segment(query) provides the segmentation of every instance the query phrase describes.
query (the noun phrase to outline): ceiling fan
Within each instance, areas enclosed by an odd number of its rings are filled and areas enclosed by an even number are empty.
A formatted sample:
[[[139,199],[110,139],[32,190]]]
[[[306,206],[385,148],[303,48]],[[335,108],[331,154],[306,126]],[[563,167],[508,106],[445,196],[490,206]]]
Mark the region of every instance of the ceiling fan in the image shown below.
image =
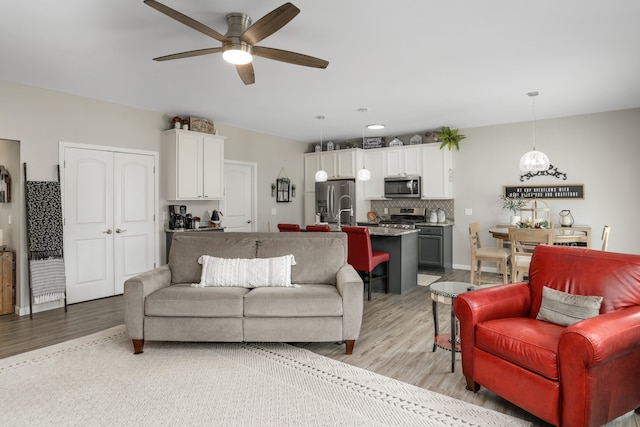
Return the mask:
[[[255,73],[251,62],[253,55],[269,59],[305,66],[324,69],[329,65],[328,61],[294,52],[255,45],[257,43],[279,30],[296,16],[301,11],[291,3],[286,3],[275,9],[252,24],[249,16],[242,13],[230,13],[226,15],[228,28],[227,33],[223,35],[203,24],[154,0],[143,0],[146,4],[166,15],[210,37],[222,42],[222,47],[193,50],[154,58],[157,61],[171,60],[222,52],[223,58],[228,62],[235,64],[237,72],[246,86],[255,83]]]

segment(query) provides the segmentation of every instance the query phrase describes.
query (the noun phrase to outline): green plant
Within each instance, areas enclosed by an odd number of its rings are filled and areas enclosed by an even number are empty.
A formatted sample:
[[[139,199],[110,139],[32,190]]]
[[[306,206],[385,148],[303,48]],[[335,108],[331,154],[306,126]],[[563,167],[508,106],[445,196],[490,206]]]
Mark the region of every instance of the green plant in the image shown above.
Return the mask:
[[[450,151],[454,147],[459,151],[459,142],[467,136],[460,134],[458,129],[452,129],[449,127],[443,126],[440,130],[435,132],[437,139],[441,141],[440,150],[446,146]]]
[[[509,197],[502,195],[498,196],[503,202],[502,209],[512,211],[515,216],[516,212],[522,208],[526,203],[526,199],[518,197]]]

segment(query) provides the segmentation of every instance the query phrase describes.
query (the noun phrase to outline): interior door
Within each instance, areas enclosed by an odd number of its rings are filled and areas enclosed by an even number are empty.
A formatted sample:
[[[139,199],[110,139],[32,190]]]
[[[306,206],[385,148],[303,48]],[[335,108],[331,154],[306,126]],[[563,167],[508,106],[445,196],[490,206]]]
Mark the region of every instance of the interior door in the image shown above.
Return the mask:
[[[236,231],[247,232],[255,231],[255,164],[229,162],[225,162],[224,184],[225,186],[225,196],[221,205],[221,210],[223,214],[221,218],[222,224],[226,232]]]
[[[114,295],[113,244],[113,153],[104,151],[90,150],[66,147],[64,153],[64,215],[65,219],[64,238],[64,250],[68,304]]]
[[[114,153],[114,268],[115,294],[120,294],[124,292],[123,285],[127,279],[143,272],[151,270],[154,266],[154,254],[155,248],[154,227],[155,223],[154,208],[155,192],[154,157],[150,155],[123,153]]]
[[[64,179],[63,183],[65,228],[64,249],[68,304],[122,294],[124,281],[133,275],[153,269],[155,256],[155,195],[154,156],[150,155],[116,152],[107,150],[64,147]]]

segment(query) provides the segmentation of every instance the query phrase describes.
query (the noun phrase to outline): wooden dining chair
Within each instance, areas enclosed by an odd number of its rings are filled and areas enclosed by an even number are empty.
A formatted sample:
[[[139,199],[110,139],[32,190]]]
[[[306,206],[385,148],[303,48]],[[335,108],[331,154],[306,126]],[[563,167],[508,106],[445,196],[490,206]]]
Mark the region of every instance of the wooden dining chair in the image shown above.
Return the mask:
[[[371,300],[372,282],[375,279],[385,279],[385,293],[388,293],[389,285],[389,264],[390,256],[389,252],[373,251],[368,228],[364,227],[343,226],[341,231],[346,233],[348,238],[348,262],[363,278],[368,287],[368,300]],[[385,274],[373,277],[373,271],[378,265],[386,263]]]
[[[323,224],[314,224],[312,225],[307,225],[306,227],[306,231],[309,232],[330,232],[331,230],[329,225]]]
[[[480,225],[477,221],[469,225],[469,233],[471,256],[470,283],[480,285],[483,283],[502,283],[504,284],[509,283],[508,266],[511,255],[510,249],[501,247],[482,247],[480,236]],[[482,274],[482,262],[489,262],[496,263],[497,274],[488,273]]]
[[[610,226],[606,225],[603,227],[602,238],[602,251],[607,251],[608,247],[608,242],[610,230]]]
[[[509,227],[509,237],[511,245],[511,282],[514,283],[524,281],[524,275],[528,276],[529,268],[534,249],[537,245],[542,244],[554,245],[555,230],[551,229],[536,229]]]
[[[297,224],[286,224],[282,223],[277,225],[280,232],[300,232],[301,230],[300,226]]]

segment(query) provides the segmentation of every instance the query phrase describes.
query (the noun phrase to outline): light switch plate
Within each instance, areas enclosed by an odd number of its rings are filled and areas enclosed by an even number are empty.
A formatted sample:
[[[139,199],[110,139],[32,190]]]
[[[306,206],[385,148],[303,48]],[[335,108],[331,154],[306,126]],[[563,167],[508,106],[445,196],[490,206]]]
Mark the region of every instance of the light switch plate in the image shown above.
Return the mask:
[[[271,210],[271,214],[274,215],[278,214],[276,212],[276,208],[272,208]]]
[[[470,208],[466,208],[465,211],[465,215],[467,216],[471,216],[472,214],[472,209]]]

